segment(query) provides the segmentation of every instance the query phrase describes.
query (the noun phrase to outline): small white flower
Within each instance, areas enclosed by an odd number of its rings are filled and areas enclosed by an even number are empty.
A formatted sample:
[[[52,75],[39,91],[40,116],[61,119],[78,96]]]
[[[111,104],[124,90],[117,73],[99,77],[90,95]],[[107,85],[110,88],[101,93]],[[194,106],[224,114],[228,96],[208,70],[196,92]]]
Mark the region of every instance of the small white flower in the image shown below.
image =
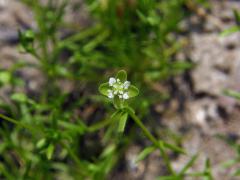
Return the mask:
[[[123,98],[123,95],[118,95],[119,98]]]
[[[129,81],[125,81],[123,85],[124,87],[124,89],[128,89],[129,85],[130,87],[130,82]]]
[[[109,80],[109,86],[113,86],[116,82],[116,79],[112,77],[110,77]]]
[[[128,99],[129,98],[128,93],[124,93],[122,97],[124,98],[122,99]]]

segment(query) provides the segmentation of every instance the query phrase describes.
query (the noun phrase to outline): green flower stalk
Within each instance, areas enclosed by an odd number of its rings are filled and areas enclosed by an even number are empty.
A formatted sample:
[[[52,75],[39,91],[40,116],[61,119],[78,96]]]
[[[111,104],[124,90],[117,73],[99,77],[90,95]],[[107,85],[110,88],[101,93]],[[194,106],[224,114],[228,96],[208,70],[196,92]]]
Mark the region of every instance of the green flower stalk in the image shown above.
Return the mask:
[[[115,108],[116,108],[116,112],[113,113],[112,118],[113,120],[117,120],[118,122],[118,131],[119,133],[123,133],[126,125],[126,122],[129,115],[133,120],[141,129],[146,138],[147,138],[151,141],[153,145],[152,144],[153,149],[159,149],[165,163],[167,167],[169,172],[174,175],[175,175],[175,173],[172,168],[171,165],[170,160],[166,152],[166,148],[176,151],[180,153],[184,153],[184,151],[180,148],[173,145],[167,143],[161,140],[157,140],[148,130],[142,122],[135,114],[134,110],[128,105],[127,101],[131,98],[136,97],[139,93],[139,92],[138,88],[132,85],[130,81],[127,81],[127,76],[126,71],[122,70],[117,73],[116,77],[110,77],[108,82],[104,83],[99,86],[99,92],[103,95],[107,97],[112,101]]]

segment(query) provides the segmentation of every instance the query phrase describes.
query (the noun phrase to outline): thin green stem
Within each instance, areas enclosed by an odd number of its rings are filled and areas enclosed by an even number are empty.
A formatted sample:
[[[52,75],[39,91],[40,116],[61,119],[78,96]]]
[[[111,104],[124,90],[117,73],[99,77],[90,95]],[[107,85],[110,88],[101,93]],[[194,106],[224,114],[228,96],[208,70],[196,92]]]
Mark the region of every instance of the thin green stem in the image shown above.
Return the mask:
[[[101,121],[98,123],[91,125],[93,126],[88,127],[88,131],[91,132],[93,132],[103,128],[112,122],[112,119],[110,118],[108,119],[104,119],[106,120]]]
[[[148,130],[141,121],[132,111],[128,110],[128,112],[131,117],[135,122],[142,130],[144,135],[157,147],[158,147],[165,163],[166,163],[168,170],[171,174],[175,175],[175,173],[171,165],[170,160],[164,149],[164,142],[162,141],[158,141]]]
[[[17,125],[20,126],[21,126],[26,129],[30,130],[31,132],[38,133],[35,129],[36,128],[32,128],[32,127],[22,123],[12,118],[6,116],[2,114],[0,114],[0,118],[2,118],[2,119]]]

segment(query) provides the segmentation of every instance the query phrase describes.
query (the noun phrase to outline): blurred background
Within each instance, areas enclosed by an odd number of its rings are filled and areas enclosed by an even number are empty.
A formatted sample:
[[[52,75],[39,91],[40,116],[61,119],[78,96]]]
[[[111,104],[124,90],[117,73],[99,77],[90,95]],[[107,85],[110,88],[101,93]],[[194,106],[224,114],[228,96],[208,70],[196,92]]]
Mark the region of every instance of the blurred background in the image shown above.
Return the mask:
[[[240,16],[240,1],[236,0],[70,0],[0,0],[0,170],[0,179],[128,179],[139,179],[150,180],[169,175],[158,151],[151,152],[138,163],[133,162],[143,149],[151,144],[142,134],[140,129],[129,119],[124,133],[119,140],[110,118],[114,110],[109,100],[98,93],[98,86],[123,68],[128,74],[128,79],[141,90],[138,97],[129,102],[146,126],[156,137],[183,148],[188,154],[184,155],[168,151],[174,170],[179,171],[198,153],[198,157],[188,168],[189,173],[206,172],[197,176],[184,176],[184,179],[209,179],[230,180],[239,179],[240,171],[239,121],[240,111],[239,106],[240,92],[240,36],[239,32]]]

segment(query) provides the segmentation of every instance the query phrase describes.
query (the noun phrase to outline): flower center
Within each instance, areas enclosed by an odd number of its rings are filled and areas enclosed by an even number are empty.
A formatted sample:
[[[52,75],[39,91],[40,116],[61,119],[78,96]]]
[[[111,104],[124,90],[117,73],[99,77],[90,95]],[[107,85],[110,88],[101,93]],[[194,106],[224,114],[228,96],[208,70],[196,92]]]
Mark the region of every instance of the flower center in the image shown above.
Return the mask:
[[[127,99],[129,98],[128,91],[128,87],[130,86],[130,82],[129,81],[125,81],[124,83],[119,80],[120,79],[110,78],[109,81],[109,85],[110,89],[108,91],[108,97],[110,98],[114,98],[114,96],[118,96],[121,99]]]

